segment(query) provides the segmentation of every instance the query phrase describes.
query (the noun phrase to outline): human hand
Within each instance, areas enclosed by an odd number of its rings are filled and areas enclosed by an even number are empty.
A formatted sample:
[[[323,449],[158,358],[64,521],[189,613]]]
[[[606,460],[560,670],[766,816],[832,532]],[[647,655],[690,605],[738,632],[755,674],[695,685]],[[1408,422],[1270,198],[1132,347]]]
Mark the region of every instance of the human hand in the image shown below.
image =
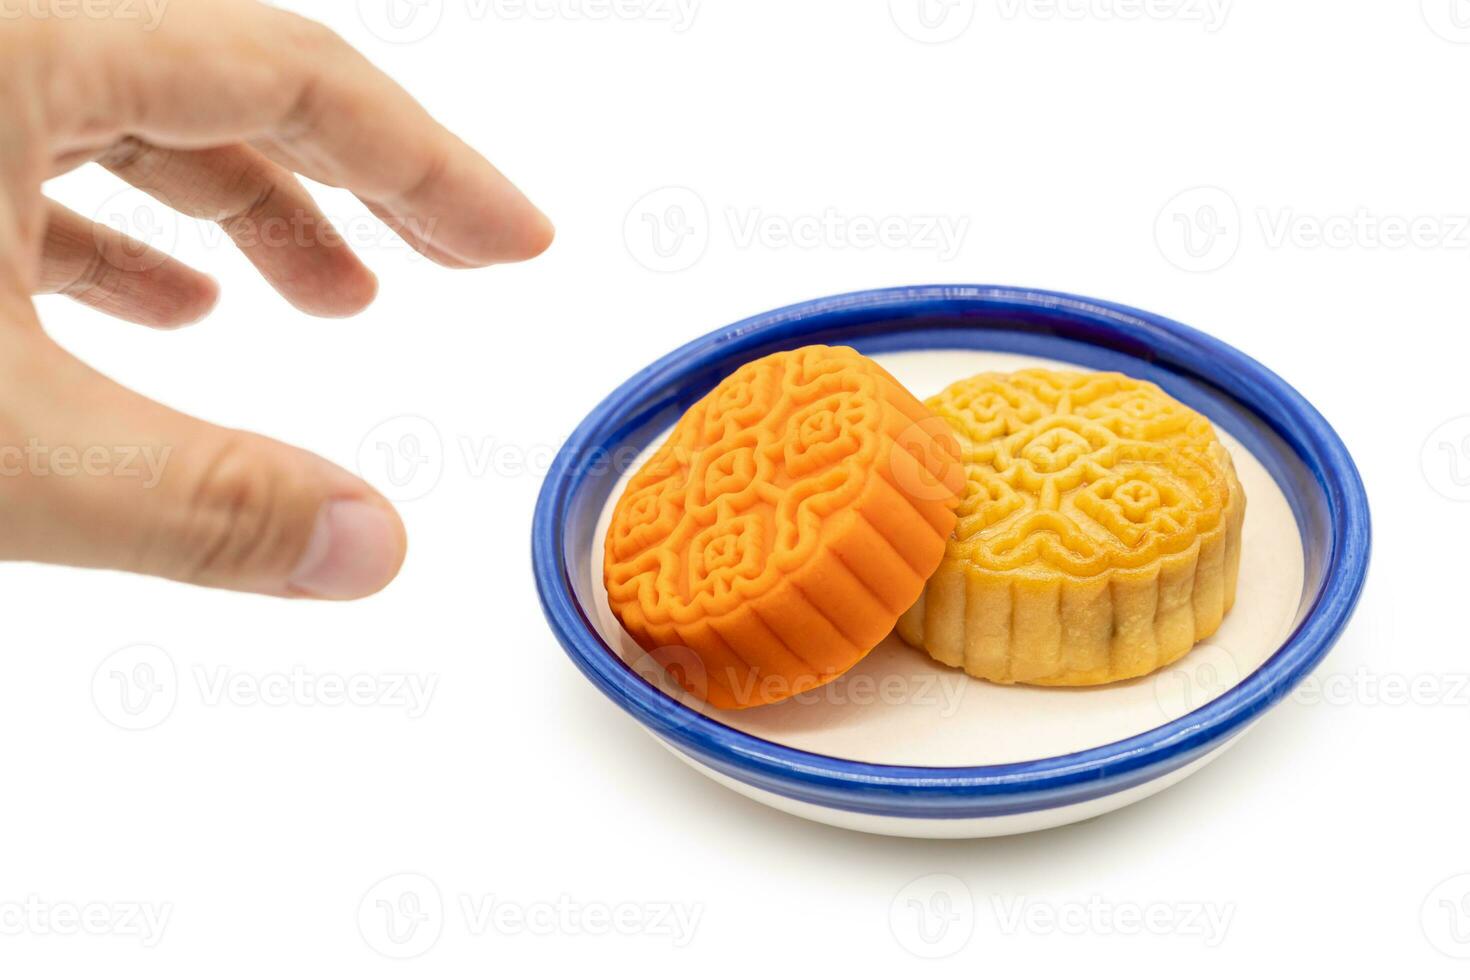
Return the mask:
[[[283,596],[353,599],[379,590],[396,575],[406,548],[405,529],[390,504],[360,479],[314,455],[254,434],[221,428],[163,407],[105,378],[62,350],[43,332],[30,296],[58,292],[118,317],[155,327],[177,327],[205,316],[218,296],[213,279],[42,197],[41,181],[92,160],[188,216],[217,222],[266,279],[295,307],[320,316],[350,316],[373,300],[377,281],[334,232],[294,174],[354,191],[368,208],[426,256],[455,269],[531,258],[547,248],[554,232],[548,220],[485,159],[436,123],[408,95],[325,27],[252,0],[169,0],[152,30],[128,18],[23,17],[0,24],[0,371],[0,558],[121,569],[206,585]],[[282,241],[259,231],[281,221],[309,231]]]

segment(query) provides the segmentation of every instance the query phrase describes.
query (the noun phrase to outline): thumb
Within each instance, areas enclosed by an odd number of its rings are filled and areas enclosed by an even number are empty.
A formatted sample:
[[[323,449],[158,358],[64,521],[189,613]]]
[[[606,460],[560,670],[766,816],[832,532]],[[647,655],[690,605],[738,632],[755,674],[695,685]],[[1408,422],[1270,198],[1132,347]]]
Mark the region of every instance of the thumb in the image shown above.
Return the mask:
[[[115,383],[80,363],[35,329],[9,339],[20,355],[0,366],[0,558],[126,570],[208,586],[283,596],[348,599],[375,593],[395,577],[406,550],[405,530],[390,504],[360,479],[308,452],[253,434],[214,426],[163,407]]]

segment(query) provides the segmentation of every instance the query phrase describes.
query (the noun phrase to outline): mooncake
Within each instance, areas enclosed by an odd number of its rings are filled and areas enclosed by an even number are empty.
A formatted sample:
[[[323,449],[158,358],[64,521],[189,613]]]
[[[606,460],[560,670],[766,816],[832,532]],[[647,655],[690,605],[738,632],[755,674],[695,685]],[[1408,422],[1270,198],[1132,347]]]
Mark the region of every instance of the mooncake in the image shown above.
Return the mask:
[[[1178,659],[1217,630],[1235,599],[1246,500],[1230,457],[1206,418],[1171,398],[1155,385],[1115,373],[1027,370],[1011,374],[987,373],[956,383],[925,403],[953,426],[960,438],[966,478],[957,525],[943,560],[920,598],[897,624],[901,638],[946,664],[988,681],[1058,686],[1095,685],[1144,675]]]
[[[636,642],[688,691],[720,708],[742,708],[780,701],[828,682],[850,668],[884,638],[915,600],[944,555],[964,479],[953,431],[881,367],[850,348],[817,345],[762,357],[738,369],[684,413],[665,442],[632,477],[613,510],[604,544],[604,578],[612,611]]]

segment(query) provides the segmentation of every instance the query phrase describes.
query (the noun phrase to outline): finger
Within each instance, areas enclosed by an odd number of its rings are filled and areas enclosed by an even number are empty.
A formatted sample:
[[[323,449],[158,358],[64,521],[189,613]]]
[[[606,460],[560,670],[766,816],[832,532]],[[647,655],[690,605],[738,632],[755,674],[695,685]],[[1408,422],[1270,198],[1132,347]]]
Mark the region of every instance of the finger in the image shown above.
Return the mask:
[[[370,200],[359,198],[369,211],[418,252],[449,268],[471,268],[470,264],[440,249],[420,234],[417,222],[400,217],[385,206]],[[289,150],[272,140],[254,140],[251,145],[265,156],[293,172],[303,165]]]
[[[547,248],[554,233],[549,221],[490,163],[440,125],[406,93],[327,28],[287,12],[255,3],[196,2],[172,5],[155,31],[137,32],[110,25],[93,25],[82,42],[57,46],[73,84],[49,87],[50,115],[61,128],[58,151],[95,136],[100,124],[117,137],[133,132],[160,146],[195,147],[250,140],[271,140],[288,150],[302,174],[330,185],[346,187],[403,220],[414,222],[429,245],[471,266],[530,258]]]
[[[167,150],[130,137],[122,140],[99,156],[98,162],[123,179],[188,216],[216,222],[269,283],[299,310],[319,316],[347,316],[363,310],[377,294],[377,279],[355,255],[295,176],[249,147],[238,145],[200,150]]]
[[[93,222],[55,203],[47,202],[47,220],[43,241],[37,292],[62,294],[108,314],[143,325],[161,328],[174,328],[200,320],[214,307],[220,291],[214,279],[105,225]]]
[[[396,234],[419,253],[446,267],[459,269],[472,268],[470,264],[436,246],[429,238],[422,234],[416,223],[402,218],[376,202],[364,200],[364,205]]]
[[[64,352],[38,330],[10,331],[13,348],[0,366],[10,411],[0,427],[0,559],[37,561],[126,570],[209,586],[281,596],[347,599],[374,593],[395,576],[406,549],[403,526],[391,506],[362,481],[312,454],[257,435],[217,427],[166,409],[105,379]]]

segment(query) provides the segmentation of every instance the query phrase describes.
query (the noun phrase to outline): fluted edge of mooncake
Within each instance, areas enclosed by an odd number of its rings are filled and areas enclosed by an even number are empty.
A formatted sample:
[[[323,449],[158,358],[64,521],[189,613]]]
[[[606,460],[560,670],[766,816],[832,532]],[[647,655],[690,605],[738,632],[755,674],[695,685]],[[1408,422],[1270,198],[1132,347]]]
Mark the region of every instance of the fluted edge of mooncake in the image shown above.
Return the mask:
[[[992,683],[1050,686],[1091,686],[1143,676],[1175,662],[1218,629],[1235,602],[1246,499],[1227,454],[1225,474],[1230,496],[1219,523],[1182,551],[1135,570],[1114,570],[1085,579],[1049,574],[988,571],[947,555],[915,604],[898,621],[897,632],[909,644],[929,653],[934,659]]]

